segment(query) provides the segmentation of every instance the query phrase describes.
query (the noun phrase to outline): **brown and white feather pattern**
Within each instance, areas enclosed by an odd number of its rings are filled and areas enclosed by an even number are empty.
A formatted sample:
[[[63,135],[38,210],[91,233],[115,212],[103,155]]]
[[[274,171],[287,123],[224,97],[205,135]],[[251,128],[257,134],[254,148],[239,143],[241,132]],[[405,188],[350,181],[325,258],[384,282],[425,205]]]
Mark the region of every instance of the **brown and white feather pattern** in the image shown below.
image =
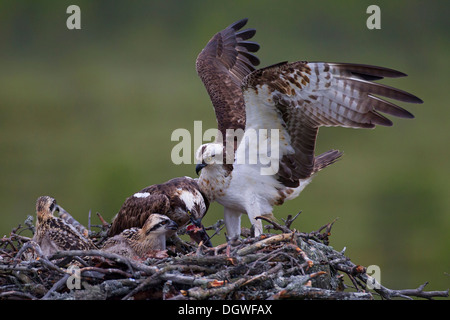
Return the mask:
[[[247,19],[243,19],[232,24],[223,30],[214,35],[198,56],[196,62],[196,66],[197,72],[205,86],[213,104],[218,124],[218,129],[225,139],[226,129],[245,129],[245,106],[241,88],[241,83],[244,77],[251,73],[259,63],[259,59],[252,53],[259,51],[259,45],[255,42],[249,41],[255,34],[255,29],[247,29],[241,30],[247,22]]]
[[[280,163],[279,179],[288,186],[295,187],[298,180],[308,178],[327,162],[331,163],[340,156],[340,152],[334,150],[316,158],[314,152],[318,129],[322,126],[338,126],[352,128],[373,128],[377,125],[391,126],[392,122],[380,113],[381,112],[400,117],[413,118],[411,113],[398,106],[379,97],[385,97],[405,102],[422,103],[420,99],[404,91],[371,81],[389,77],[402,77],[406,74],[390,69],[365,65],[337,63],[309,63],[301,61],[292,63],[284,63],[255,71],[242,81],[247,113],[247,128],[258,129],[277,128],[281,130],[281,152],[283,156]]]
[[[76,228],[59,217],[55,217],[53,214],[57,207],[55,199],[48,196],[42,196],[37,199],[36,206],[37,219],[36,222],[36,230],[33,239],[40,247],[44,255],[49,256],[59,251],[76,250],[86,250],[95,249],[96,247],[92,241],[80,233]]]
[[[230,158],[221,144],[213,143],[202,145],[196,155],[198,163],[196,170],[201,170],[198,183],[210,197],[224,206],[224,216],[228,234],[233,237],[240,234],[240,214],[247,213],[257,232],[262,232],[261,222],[255,217],[271,214],[274,206],[296,197],[311,180],[315,173],[338,160],[343,153],[333,149],[316,157],[315,150],[318,131],[321,126],[338,126],[352,128],[373,128],[377,125],[391,126],[392,122],[381,113],[406,118],[413,118],[412,114],[384,98],[413,103],[422,103],[420,99],[404,91],[374,82],[386,77],[390,78],[403,77],[403,73],[387,68],[356,64],[297,61],[292,63],[284,62],[261,69],[252,71],[256,63],[248,64],[247,76],[232,77],[232,60],[224,52],[232,53],[230,57],[236,56],[236,52],[228,45],[229,50],[224,50],[223,43],[233,43],[233,32],[244,25],[245,19],[232,25],[212,38],[197,60],[197,69],[214,105],[219,130],[242,128],[245,122],[244,139],[235,148],[234,164],[205,163],[204,159],[215,159],[219,153],[225,160]],[[256,151],[247,148],[251,141],[272,143],[272,136],[254,138],[254,133],[259,134],[262,130],[279,129],[279,154],[263,154],[258,145]],[[255,165],[245,160],[251,152],[256,152],[259,160]],[[270,160],[269,174],[259,172],[266,160]],[[244,114],[246,119],[238,122],[232,118],[241,119]],[[235,89],[238,84],[243,92]]]
[[[121,208],[113,220],[108,235],[113,236],[127,229],[134,227],[141,228],[150,216],[155,213],[165,215],[175,222],[180,228],[184,226],[190,221],[190,217],[201,220],[207,211],[209,206],[209,201],[198,185],[197,180],[189,177],[178,177],[163,183],[149,186],[135,193],[126,199]]]

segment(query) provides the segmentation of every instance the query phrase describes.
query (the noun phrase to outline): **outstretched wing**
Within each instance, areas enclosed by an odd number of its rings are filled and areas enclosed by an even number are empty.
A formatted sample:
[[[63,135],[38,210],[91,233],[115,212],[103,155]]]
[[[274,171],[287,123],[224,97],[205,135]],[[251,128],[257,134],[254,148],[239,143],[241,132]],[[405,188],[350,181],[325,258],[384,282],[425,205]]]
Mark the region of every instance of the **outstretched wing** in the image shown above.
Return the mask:
[[[111,237],[115,235],[120,234],[123,230],[135,227],[142,228],[142,227],[150,215],[154,213],[164,214],[170,209],[170,203],[168,197],[163,194],[150,194],[144,190],[131,196],[126,199],[121,208],[113,220],[110,228],[108,232],[108,236]]]
[[[241,83],[243,78],[251,72],[255,70],[255,66],[259,65],[259,59],[251,53],[258,51],[259,47],[258,43],[247,40],[253,37],[256,31],[252,29],[239,30],[247,23],[247,19],[243,19],[232,24],[212,37],[212,38],[198,56],[196,63],[197,72],[205,86],[214,107],[219,130],[225,140],[226,129],[245,129],[245,107],[241,89]]]
[[[276,128],[280,129],[280,164],[277,178],[287,186],[294,187],[298,184],[298,180],[307,178],[316,171],[328,163],[332,163],[341,154],[333,150],[318,157],[314,153],[318,128],[322,126],[337,126],[353,128],[373,128],[377,125],[391,126],[392,122],[379,112],[403,118],[413,118],[412,114],[404,109],[379,97],[380,96],[405,102],[422,103],[419,98],[404,91],[374,82],[385,77],[402,77],[407,75],[395,70],[367,65],[317,62],[311,63],[300,61],[291,63],[283,63],[255,71],[243,80],[243,87],[247,117],[246,129],[267,129]]]

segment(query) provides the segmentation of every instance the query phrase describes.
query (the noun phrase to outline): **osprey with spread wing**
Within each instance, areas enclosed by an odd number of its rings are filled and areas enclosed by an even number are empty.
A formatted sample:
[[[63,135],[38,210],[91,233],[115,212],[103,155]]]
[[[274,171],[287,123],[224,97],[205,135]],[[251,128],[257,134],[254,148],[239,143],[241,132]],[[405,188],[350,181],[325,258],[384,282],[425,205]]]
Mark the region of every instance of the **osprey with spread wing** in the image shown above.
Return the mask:
[[[361,64],[314,62],[299,61],[291,63],[285,62],[257,70],[259,60],[253,53],[259,49],[259,44],[248,40],[256,34],[254,29],[239,30],[247,23],[246,18],[231,25],[214,36],[198,56],[196,65],[197,71],[205,86],[213,104],[222,140],[205,144],[198,149],[196,156],[198,162],[196,170],[199,175],[198,184],[210,200],[215,200],[224,206],[224,218],[228,233],[231,237],[240,235],[240,220],[242,214],[247,214],[258,235],[262,232],[261,221],[256,217],[272,214],[273,207],[298,196],[316,173],[339,159],[342,153],[334,149],[316,156],[315,148],[318,131],[321,126],[336,126],[352,128],[373,128],[377,125],[391,126],[392,122],[381,113],[404,118],[414,118],[411,113],[381,97],[412,103],[423,103],[419,98],[404,91],[374,82],[381,79],[402,77],[406,74],[391,69]],[[243,135],[228,148],[221,141],[229,141],[230,133],[243,129]],[[259,160],[255,162],[248,161],[253,154]],[[270,149],[277,152],[266,152]],[[263,168],[268,169],[261,174]]]

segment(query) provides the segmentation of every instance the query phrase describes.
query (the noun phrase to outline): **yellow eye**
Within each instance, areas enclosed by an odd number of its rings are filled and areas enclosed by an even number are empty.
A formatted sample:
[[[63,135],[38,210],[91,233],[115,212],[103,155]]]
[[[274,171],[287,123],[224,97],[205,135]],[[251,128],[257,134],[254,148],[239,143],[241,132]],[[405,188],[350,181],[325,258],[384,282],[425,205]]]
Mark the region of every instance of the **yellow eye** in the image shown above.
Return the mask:
[[[213,160],[214,159],[210,156],[206,158],[205,161],[207,164],[211,163]]]

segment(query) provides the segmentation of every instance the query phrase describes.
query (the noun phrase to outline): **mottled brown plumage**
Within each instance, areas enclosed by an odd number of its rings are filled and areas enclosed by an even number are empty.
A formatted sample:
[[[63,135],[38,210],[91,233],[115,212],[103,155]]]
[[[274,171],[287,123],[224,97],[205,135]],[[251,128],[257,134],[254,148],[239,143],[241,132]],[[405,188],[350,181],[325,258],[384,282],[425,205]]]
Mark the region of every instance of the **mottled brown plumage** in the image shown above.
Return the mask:
[[[47,196],[42,196],[37,199],[36,206],[36,212],[37,216],[35,233],[32,240],[39,245],[44,255],[49,256],[59,251],[72,250],[88,250],[96,248],[93,242],[84,236],[73,226],[62,219],[53,215],[54,211],[59,209],[54,198]]]
[[[157,184],[149,186],[134,194],[126,199],[121,208],[113,220],[108,235],[113,236],[127,229],[135,227],[141,228],[147,220],[150,215],[156,213],[167,216],[177,224],[180,228],[185,226],[193,219],[200,221],[203,217],[208,209],[209,205],[209,201],[200,189],[196,180],[189,177],[178,177],[161,184]]]
[[[145,259],[158,251],[166,249],[166,237],[177,230],[178,226],[174,221],[170,220],[167,216],[158,214],[151,214],[141,228],[129,228],[110,238],[104,243],[102,250],[106,252],[115,253],[133,259]]]

